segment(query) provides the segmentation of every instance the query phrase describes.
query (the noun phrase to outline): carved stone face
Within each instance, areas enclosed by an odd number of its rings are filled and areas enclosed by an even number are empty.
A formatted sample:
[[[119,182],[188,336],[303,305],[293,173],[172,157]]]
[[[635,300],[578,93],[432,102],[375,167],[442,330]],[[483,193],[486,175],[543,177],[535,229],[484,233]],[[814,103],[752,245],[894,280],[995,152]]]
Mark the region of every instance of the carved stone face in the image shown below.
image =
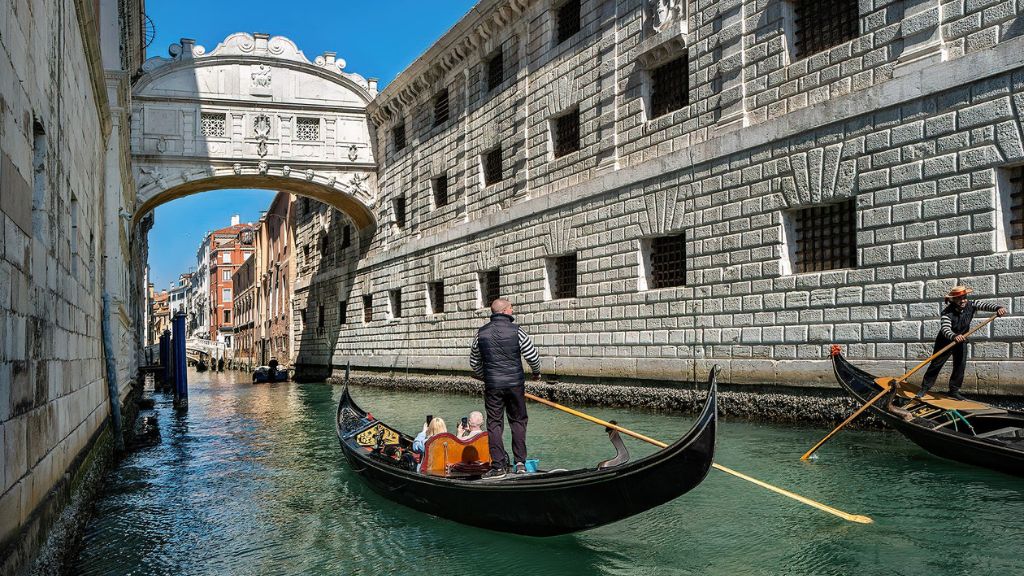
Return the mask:
[[[651,0],[652,4],[652,11],[653,27],[657,30],[659,30],[674,19],[677,11],[677,4],[678,0]]]

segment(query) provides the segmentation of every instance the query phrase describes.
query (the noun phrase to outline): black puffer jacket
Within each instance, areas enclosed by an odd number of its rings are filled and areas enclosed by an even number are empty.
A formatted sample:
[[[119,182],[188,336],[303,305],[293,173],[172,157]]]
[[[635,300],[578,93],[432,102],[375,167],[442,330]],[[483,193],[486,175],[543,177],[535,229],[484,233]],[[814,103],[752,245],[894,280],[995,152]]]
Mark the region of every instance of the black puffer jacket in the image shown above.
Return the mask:
[[[479,329],[471,351],[470,363],[475,372],[483,379],[487,388],[506,388],[525,384],[525,375],[522,365],[522,358],[526,359],[535,373],[540,373],[539,356],[529,336],[515,323],[513,318],[506,314],[492,314],[490,322]]]

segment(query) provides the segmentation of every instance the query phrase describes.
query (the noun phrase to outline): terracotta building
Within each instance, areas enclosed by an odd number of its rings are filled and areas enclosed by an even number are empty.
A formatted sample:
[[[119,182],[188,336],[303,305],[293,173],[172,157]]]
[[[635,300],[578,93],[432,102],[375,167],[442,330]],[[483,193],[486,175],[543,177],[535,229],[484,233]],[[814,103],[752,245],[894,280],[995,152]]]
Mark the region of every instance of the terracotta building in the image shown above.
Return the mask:
[[[169,295],[168,291],[164,290],[159,292],[153,292],[151,297],[150,322],[150,327],[149,332],[151,341],[148,344],[154,344],[158,342],[160,337],[164,331],[170,329],[170,320]]]
[[[255,279],[255,264],[259,258],[249,257],[234,273],[232,279],[233,290],[234,358],[236,366],[251,369],[257,365],[256,342],[258,288]]]
[[[222,342],[229,348],[233,347],[234,319],[234,290],[232,279],[235,272],[255,251],[255,233],[254,226],[250,224],[240,224],[236,215],[231,226],[211,232],[209,263],[210,291],[210,340]]]
[[[293,283],[295,278],[294,237],[294,220],[296,197],[290,193],[278,192],[267,212],[261,217],[257,239],[257,253],[256,274],[258,285],[258,314],[259,330],[258,357],[261,364],[266,364],[272,357],[282,364],[291,364],[293,347],[292,316]]]

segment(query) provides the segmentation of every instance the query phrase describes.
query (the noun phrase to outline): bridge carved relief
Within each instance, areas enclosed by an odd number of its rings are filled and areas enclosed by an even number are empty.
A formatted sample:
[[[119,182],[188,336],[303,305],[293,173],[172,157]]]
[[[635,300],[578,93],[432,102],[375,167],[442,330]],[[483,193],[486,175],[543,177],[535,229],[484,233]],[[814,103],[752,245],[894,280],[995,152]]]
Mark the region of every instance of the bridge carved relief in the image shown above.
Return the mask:
[[[262,34],[232,33],[210,53],[187,38],[169,48],[169,58],[149,58],[133,88],[131,142],[133,166],[138,192],[136,218],[173,199],[204,191],[227,188],[256,188],[288,191],[320,200],[346,212],[365,234],[376,229],[374,206],[377,200],[376,166],[372,129],[365,108],[377,91],[376,82],[345,71],[345,61],[328,51],[311,61],[287,38]]]

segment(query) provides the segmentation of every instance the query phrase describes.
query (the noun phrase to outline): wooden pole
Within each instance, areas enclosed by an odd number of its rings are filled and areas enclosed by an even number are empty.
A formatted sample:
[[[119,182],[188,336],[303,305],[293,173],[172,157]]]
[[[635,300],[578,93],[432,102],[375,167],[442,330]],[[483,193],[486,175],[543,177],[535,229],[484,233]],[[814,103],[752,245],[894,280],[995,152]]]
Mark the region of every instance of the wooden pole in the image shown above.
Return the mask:
[[[944,347],[927,358],[905,374],[897,379],[898,382],[903,382],[922,368],[930,363],[934,359],[951,349],[959,343],[954,341]],[[965,338],[970,336],[976,331],[990,323],[999,316],[995,315],[988,318],[966,333]]]
[[[868,408],[890,391],[891,387],[887,386],[883,386],[884,389],[878,394],[872,398],[839,425],[809,450],[801,456],[801,460],[805,461],[809,459],[812,454],[833,436]]]
[[[866,524],[873,523],[872,519],[866,516],[850,514],[837,509],[751,477],[716,463],[712,463],[712,467],[718,470],[750,482],[754,484],[851,522]],[[532,400],[602,426],[616,430],[622,433],[659,447],[666,448],[667,444],[612,423],[594,417],[584,413],[561,405],[529,393],[525,393],[526,397]]]

